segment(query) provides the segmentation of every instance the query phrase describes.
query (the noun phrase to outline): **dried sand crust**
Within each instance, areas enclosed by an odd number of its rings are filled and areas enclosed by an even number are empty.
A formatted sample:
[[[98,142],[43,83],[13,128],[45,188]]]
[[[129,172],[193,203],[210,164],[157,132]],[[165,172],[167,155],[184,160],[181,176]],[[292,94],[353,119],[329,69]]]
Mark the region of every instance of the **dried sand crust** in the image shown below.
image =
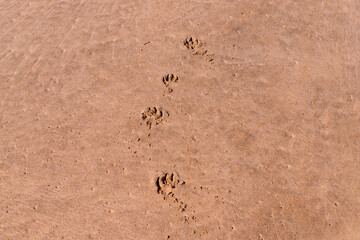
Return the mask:
[[[288,0],[168,1],[116,1],[112,0],[94,1],[28,1],[0,1],[0,239],[252,239],[256,240],[295,239],[319,240],[360,239],[360,82],[359,78],[360,18],[360,2],[355,0],[299,1]]]

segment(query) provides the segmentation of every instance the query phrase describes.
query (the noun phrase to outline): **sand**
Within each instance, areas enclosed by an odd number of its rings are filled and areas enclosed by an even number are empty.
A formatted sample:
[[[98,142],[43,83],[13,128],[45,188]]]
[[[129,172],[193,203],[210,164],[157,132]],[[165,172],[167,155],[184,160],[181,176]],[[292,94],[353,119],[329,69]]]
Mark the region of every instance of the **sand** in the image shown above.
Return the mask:
[[[360,34],[360,2],[356,0],[270,0],[201,0],[88,0],[58,1],[0,0],[0,239],[122,239],[126,240],[189,239],[232,239],[271,240],[275,239],[324,240],[360,239],[360,77],[359,72]]]

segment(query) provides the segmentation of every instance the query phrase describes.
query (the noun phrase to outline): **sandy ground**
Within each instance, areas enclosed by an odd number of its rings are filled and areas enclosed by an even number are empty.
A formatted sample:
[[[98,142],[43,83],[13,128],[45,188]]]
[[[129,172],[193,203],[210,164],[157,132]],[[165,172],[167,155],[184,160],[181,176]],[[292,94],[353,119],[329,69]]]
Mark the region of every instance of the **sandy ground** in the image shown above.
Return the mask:
[[[126,240],[189,239],[235,239],[270,240],[274,239],[325,240],[360,239],[360,2],[356,0],[221,0],[96,0],[52,1],[0,0],[0,239],[122,239]]]

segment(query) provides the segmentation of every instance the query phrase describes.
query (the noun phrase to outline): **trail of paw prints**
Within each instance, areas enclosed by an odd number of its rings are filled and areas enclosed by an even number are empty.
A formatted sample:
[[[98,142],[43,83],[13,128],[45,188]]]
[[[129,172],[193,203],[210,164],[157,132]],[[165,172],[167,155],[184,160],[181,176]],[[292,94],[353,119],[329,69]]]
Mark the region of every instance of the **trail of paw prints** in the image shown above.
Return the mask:
[[[164,200],[172,202],[172,203],[177,205],[178,209],[180,212],[184,212],[187,208],[187,204],[186,204],[176,196],[175,195],[174,191],[185,184],[185,182],[184,181],[180,181],[179,177],[177,173],[165,173],[156,178],[156,191],[157,193],[162,195]]]
[[[183,43],[186,48],[190,50],[193,55],[197,55],[205,57],[205,60],[209,62],[213,62],[213,54],[209,54],[207,49],[205,47],[205,43],[202,42],[198,39],[191,37],[187,38],[186,38]]]
[[[167,88],[169,93],[173,92],[173,89],[179,80],[180,79],[179,76],[178,76],[174,74],[168,74],[164,76],[163,75],[162,81],[166,88]]]
[[[148,107],[142,114],[142,118],[148,128],[149,129],[150,129],[155,125],[157,125],[161,123],[165,118],[165,117],[169,116],[169,113],[166,111],[164,111],[156,107]]]

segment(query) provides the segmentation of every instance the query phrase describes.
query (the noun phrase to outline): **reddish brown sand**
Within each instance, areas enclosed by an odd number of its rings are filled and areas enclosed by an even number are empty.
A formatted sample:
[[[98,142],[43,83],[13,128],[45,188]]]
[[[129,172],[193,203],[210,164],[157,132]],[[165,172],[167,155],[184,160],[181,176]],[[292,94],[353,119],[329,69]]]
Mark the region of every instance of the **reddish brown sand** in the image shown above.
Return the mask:
[[[0,239],[101,239],[148,240],[233,239],[256,240],[293,239],[360,240],[360,4],[359,0],[137,0],[66,0],[0,0]]]

